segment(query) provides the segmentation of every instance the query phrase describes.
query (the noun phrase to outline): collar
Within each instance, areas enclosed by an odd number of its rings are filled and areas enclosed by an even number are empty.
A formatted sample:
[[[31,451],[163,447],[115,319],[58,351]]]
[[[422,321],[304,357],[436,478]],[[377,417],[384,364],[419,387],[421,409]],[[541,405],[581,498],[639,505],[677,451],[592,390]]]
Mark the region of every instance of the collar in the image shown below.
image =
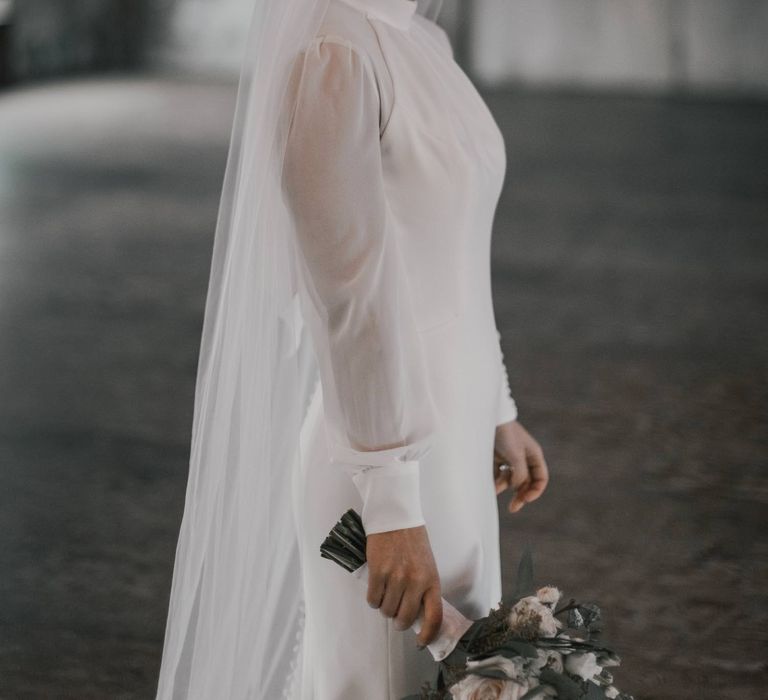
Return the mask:
[[[410,25],[411,19],[415,12],[418,4],[417,0],[340,0],[360,10],[370,17],[381,20],[401,29],[407,29]]]

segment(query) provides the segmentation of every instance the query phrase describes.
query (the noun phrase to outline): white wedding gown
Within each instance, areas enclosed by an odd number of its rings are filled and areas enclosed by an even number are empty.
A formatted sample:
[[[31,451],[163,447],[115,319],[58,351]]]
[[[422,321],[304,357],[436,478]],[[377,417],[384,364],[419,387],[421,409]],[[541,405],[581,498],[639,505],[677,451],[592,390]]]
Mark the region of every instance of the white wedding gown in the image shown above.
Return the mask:
[[[490,244],[492,223],[506,168],[504,140],[489,110],[453,57],[446,34],[439,26],[415,12],[415,0],[332,0],[322,28],[296,66],[291,84],[295,100],[283,176],[298,230],[302,313],[313,339],[321,376],[302,429],[300,470],[293,483],[304,580],[305,616],[300,671],[285,696],[302,700],[398,700],[436,677],[435,664],[427,650],[417,650],[414,632],[396,630],[391,620],[367,605],[364,584],[336,564],[320,556],[319,545],[348,507],[361,512],[368,533],[425,524],[439,571],[443,596],[469,618],[484,616],[501,598],[498,515],[492,468],[495,425],[516,419],[494,317],[490,275]]]

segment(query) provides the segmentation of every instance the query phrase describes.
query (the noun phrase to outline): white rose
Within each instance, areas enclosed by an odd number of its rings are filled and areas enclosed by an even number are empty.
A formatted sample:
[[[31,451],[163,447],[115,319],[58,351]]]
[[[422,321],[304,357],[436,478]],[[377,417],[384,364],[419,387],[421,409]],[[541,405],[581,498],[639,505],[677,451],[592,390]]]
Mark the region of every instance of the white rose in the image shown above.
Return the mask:
[[[479,660],[467,660],[466,664],[467,670],[484,669],[491,669],[498,670],[504,673],[509,679],[521,681],[525,679],[524,666],[524,660],[520,657],[507,658],[507,657],[500,655],[493,656]]]
[[[508,622],[510,629],[524,637],[540,636],[545,637],[555,637],[562,623],[553,616],[551,608],[541,602],[537,596],[528,596],[519,600],[510,611]]]
[[[511,680],[505,682],[502,694],[499,698],[499,700],[520,700],[528,691],[532,687],[528,682],[519,683]]]
[[[551,607],[554,607],[560,599],[562,595],[561,591],[557,588],[553,586],[546,586],[538,589],[536,592],[536,596],[540,601],[542,603]]]
[[[537,655],[537,659],[530,659],[530,665],[532,672],[538,675],[544,667],[548,666],[557,673],[562,673],[563,669],[562,653],[552,650],[548,650],[536,649]]]
[[[449,688],[452,700],[519,700],[528,690],[528,684],[519,684],[513,681],[484,677],[473,675],[469,675]]]
[[[620,665],[620,658],[614,653],[609,653],[603,652],[600,656],[599,662],[602,667],[611,667]]]
[[[602,668],[596,661],[596,655],[592,652],[572,652],[566,656],[564,663],[565,669],[567,672],[580,677],[584,680],[591,680],[593,677],[601,672]]]
[[[619,693],[618,689],[615,686],[611,685],[604,689],[605,696],[608,698],[614,698],[618,697]]]
[[[454,700],[480,700],[480,698],[491,700],[497,700],[499,692],[497,685],[495,694],[490,693],[492,686],[487,685],[486,681],[496,680],[473,675],[468,675],[461,680],[450,687],[451,698]],[[488,687],[483,688],[484,684]]]

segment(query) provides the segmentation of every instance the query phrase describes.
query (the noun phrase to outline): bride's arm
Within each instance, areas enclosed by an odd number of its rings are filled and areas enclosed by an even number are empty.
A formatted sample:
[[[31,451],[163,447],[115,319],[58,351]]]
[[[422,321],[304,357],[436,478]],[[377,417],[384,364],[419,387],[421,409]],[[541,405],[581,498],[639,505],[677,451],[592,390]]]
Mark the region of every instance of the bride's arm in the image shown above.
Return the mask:
[[[414,319],[408,287],[385,196],[379,137],[379,100],[374,76],[362,53],[337,40],[321,36],[308,46],[289,134],[284,165],[285,192],[294,218],[302,277],[312,311],[308,316],[320,367],[325,413],[334,463],[347,467],[364,499],[362,519],[368,534],[424,524],[419,495],[419,458],[429,446],[433,428],[434,411],[426,379],[422,348]]]
[[[430,446],[435,413],[427,382],[423,353],[412,309],[409,289],[386,199],[380,145],[380,104],[374,72],[366,57],[344,40],[321,36],[305,50],[285,155],[283,186],[294,219],[308,321],[320,367],[326,423],[333,463],[347,469],[364,501],[361,516],[368,536],[369,602],[408,628],[418,613],[423,594],[428,618],[421,639],[428,642],[439,626],[439,581],[426,534],[419,492],[419,459]]]

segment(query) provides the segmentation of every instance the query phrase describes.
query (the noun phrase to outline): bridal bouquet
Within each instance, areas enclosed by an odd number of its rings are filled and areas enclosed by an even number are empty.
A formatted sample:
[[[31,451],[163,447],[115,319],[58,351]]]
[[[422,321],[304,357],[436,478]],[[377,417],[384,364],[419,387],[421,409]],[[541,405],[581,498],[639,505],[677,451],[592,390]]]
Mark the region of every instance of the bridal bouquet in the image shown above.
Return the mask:
[[[515,593],[509,604],[502,602],[485,617],[471,621],[443,598],[443,620],[438,637],[427,646],[438,666],[435,688],[425,683],[420,694],[408,696],[405,700],[527,700],[555,698],[566,700],[600,700],[604,699],[633,700],[632,696],[619,691],[608,668],[619,665],[620,657],[599,639],[601,614],[599,607],[593,603],[580,603],[573,599],[557,609],[562,593],[554,586],[533,588],[533,567],[530,549],[526,548],[519,565]],[[359,515],[352,508],[343,515],[320,547],[321,556],[331,559],[363,580],[367,581],[366,535]],[[411,627],[417,634],[422,626],[420,619]]]

